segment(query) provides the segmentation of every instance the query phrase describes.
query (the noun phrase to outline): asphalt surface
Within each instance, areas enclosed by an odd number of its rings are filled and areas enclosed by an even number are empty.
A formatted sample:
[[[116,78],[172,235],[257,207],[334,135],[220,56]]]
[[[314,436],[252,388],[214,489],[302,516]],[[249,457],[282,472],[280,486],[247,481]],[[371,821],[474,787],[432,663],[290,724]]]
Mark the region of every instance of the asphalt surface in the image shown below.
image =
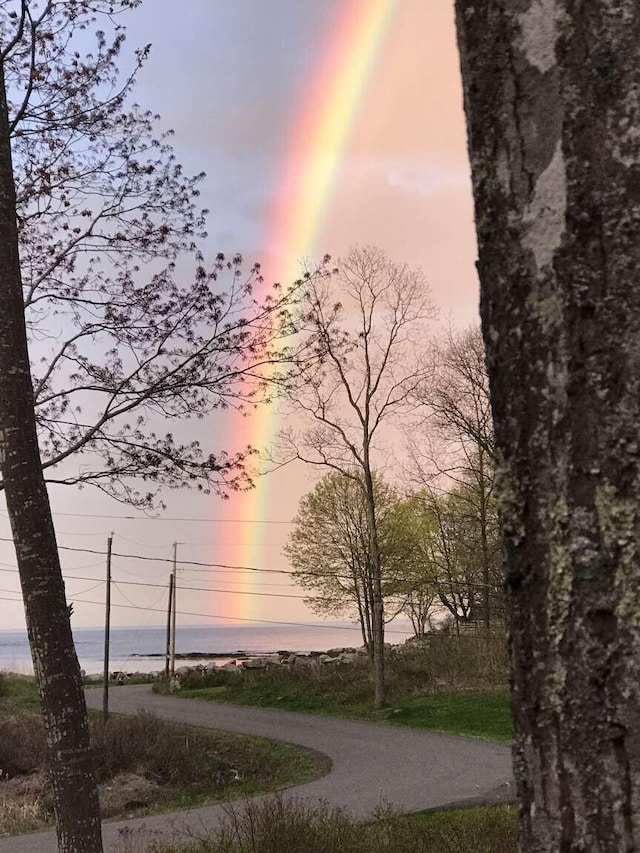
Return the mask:
[[[311,748],[328,756],[332,763],[329,773],[320,779],[289,789],[285,795],[343,807],[357,818],[367,818],[380,804],[389,804],[408,812],[460,803],[487,802],[508,798],[512,788],[510,747],[467,738],[382,724],[320,717],[277,710],[208,703],[157,695],[146,684],[114,688],[110,693],[110,707],[114,712],[133,713],[143,709],[160,717],[194,725],[268,737]],[[218,824],[225,806],[217,804],[180,812],[106,823],[103,827],[105,853],[113,853],[121,848],[124,832],[136,853],[153,840],[173,840],[201,836]],[[54,833],[37,834],[0,839],[0,853],[57,853]],[[98,690],[88,690],[88,707],[102,708],[102,693]]]

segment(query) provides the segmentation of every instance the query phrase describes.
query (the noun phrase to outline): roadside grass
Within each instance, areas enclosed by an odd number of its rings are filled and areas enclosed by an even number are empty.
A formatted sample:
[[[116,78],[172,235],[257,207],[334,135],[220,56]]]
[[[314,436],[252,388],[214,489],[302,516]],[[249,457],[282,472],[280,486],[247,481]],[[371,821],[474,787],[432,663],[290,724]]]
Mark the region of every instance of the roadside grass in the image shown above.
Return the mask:
[[[112,715],[105,725],[98,714],[89,717],[103,817],[125,817],[187,807],[207,802],[271,791],[303,783],[329,772],[329,760],[310,750],[284,743],[162,721],[148,714],[133,716]],[[45,771],[46,751],[43,725],[39,714],[34,712],[34,685],[29,689],[12,677],[3,676],[0,692],[0,837],[43,828],[52,824],[53,805]]]
[[[148,853],[283,853],[374,853],[499,853],[517,853],[517,810],[515,806],[503,805],[469,809],[460,809],[405,815],[386,808],[380,809],[372,821],[364,824],[355,822],[342,810],[311,806],[299,800],[286,801],[277,796],[262,802],[229,807],[222,825],[218,830],[186,844],[163,845],[159,842],[150,848]],[[143,849],[135,834],[124,838],[119,853],[138,853]]]
[[[340,664],[279,665],[260,670],[214,671],[186,676],[181,683],[180,696],[209,701],[280,708],[292,711],[381,721],[504,742],[512,737],[508,695],[506,687],[506,658],[503,647],[494,641],[480,640],[471,643],[469,638],[439,638],[429,645],[400,647],[389,654],[386,661],[387,681],[387,705],[381,709],[373,709],[371,701],[372,690],[367,659],[362,657],[353,662]],[[167,686],[159,684],[153,689],[164,690]]]
[[[0,672],[0,716],[30,712],[38,712],[40,707],[38,691],[33,677]]]

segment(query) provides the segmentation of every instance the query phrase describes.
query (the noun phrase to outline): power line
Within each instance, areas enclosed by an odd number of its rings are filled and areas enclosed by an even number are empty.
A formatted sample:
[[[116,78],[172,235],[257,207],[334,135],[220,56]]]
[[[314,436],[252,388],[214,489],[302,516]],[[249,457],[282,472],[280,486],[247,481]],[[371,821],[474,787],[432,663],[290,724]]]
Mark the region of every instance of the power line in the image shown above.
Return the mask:
[[[196,572],[200,569],[215,569],[227,571],[242,571],[258,573],[275,573],[287,575],[297,574],[301,576],[323,578],[321,577],[335,578],[341,580],[354,581],[353,577],[349,575],[339,575],[333,572],[310,572],[243,566],[219,563],[198,561],[180,560],[180,565],[198,567],[189,570]],[[487,586],[492,589],[496,584],[488,584],[465,581],[432,578],[427,580],[440,586],[455,585],[459,586],[483,588]],[[172,558],[154,557],[146,555],[124,554],[113,552],[112,556],[122,558],[139,560],[149,562],[172,563]],[[62,550],[79,553],[89,553],[106,557],[106,552],[93,549],[82,548],[67,546],[57,546]],[[396,578],[394,582],[412,584],[416,582],[406,578]],[[12,539],[0,537],[0,541],[12,542]]]
[[[306,628],[314,628],[332,630],[351,630],[361,632],[360,626],[338,626],[319,623],[303,623],[277,620],[253,619],[198,612],[177,611],[177,615],[184,616],[190,616],[202,618],[249,623],[270,624]],[[131,609],[155,612],[165,614],[165,609],[149,607],[117,604],[111,606],[126,609]],[[104,602],[90,601],[83,599],[76,599],[76,602],[104,607]],[[389,629],[385,629],[385,634],[399,634],[406,635],[410,631],[404,631]]]
[[[271,597],[301,600],[308,600],[311,596],[288,593],[270,593],[257,590],[219,589],[221,588],[182,586],[183,591],[193,591],[242,596],[250,595],[262,598]],[[166,589],[166,585],[157,583],[119,580],[117,584],[159,589]],[[103,580],[81,576],[77,576],[72,580],[87,581],[97,581],[96,587],[103,584]],[[446,583],[466,587],[468,590],[469,586],[478,587],[484,587],[484,584],[473,584],[460,581]],[[0,567],[0,572],[17,573],[17,568],[11,567]],[[406,580],[402,581],[398,580],[398,583],[413,583]],[[77,601],[82,601],[75,594],[71,593]]]
[[[52,516],[58,516],[84,518],[92,518],[116,520],[153,521],[216,523],[262,524],[287,525],[294,525],[294,520],[258,519],[233,519],[213,517],[183,517],[151,516],[143,515],[139,516],[123,515],[116,515],[92,513],[78,513],[58,511],[53,511]],[[0,510],[0,514],[8,517],[8,512]]]

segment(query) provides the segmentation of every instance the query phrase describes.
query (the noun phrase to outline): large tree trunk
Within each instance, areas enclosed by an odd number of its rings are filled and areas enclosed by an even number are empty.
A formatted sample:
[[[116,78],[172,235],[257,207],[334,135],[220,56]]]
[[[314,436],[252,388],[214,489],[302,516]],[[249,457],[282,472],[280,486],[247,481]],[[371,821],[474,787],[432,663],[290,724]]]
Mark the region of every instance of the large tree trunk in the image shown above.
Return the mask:
[[[640,850],[640,283],[640,6],[637,0],[456,0],[478,236],[482,323],[487,355],[498,452],[497,489],[506,554],[515,731],[515,765],[524,851],[611,851]]]
[[[15,199],[4,74],[0,63],[0,321],[3,325],[0,340],[0,465],[21,580],[28,632],[45,721],[60,853],[99,853],[102,849],[100,819],[82,682],[73,642],[48,497],[42,472],[35,423],[33,393],[27,349],[18,248]]]

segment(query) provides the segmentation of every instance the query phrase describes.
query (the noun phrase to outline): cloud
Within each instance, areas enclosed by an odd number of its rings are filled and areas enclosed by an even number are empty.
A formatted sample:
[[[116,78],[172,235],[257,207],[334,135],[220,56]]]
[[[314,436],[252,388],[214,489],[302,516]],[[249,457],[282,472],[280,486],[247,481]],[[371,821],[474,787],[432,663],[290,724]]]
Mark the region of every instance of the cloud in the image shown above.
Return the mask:
[[[469,170],[465,167],[457,168],[448,163],[414,158],[404,158],[398,157],[361,160],[344,164],[342,171],[366,181],[371,177],[382,177],[389,187],[402,190],[407,193],[428,197],[446,190],[469,192],[470,182]]]

